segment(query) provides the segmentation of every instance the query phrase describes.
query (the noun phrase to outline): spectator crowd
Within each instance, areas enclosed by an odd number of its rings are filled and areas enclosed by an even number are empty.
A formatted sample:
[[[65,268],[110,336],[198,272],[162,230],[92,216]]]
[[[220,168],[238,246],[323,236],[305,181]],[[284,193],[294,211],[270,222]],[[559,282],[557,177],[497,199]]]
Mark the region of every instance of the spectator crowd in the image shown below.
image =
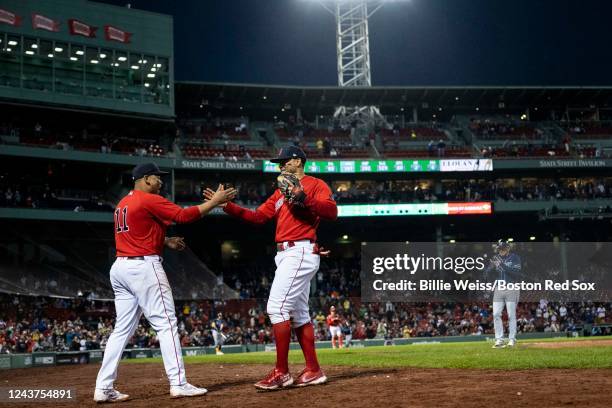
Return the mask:
[[[94,191],[73,189],[56,189],[47,184],[40,186],[27,186],[16,184],[10,184],[0,183],[0,207],[9,207],[71,210],[76,212],[87,211],[113,211],[114,206],[103,197],[103,193]]]
[[[362,303],[358,297],[347,297],[341,288],[321,292],[311,299],[311,312],[317,340],[330,340],[325,318],[331,305],[337,306],[343,325],[354,340],[450,336],[477,336],[493,333],[492,309],[489,303]],[[0,354],[45,351],[80,351],[104,348],[114,325],[112,302],[96,301],[81,299],[58,299],[2,294],[0,298]],[[223,330],[227,338],[226,344],[264,344],[273,342],[272,327],[265,314],[265,301],[251,299],[235,302],[231,305],[223,302],[203,301],[176,302],[179,334],[183,347],[213,345],[210,321],[221,311],[226,324]],[[612,335],[611,303],[554,303],[543,300],[539,302],[519,303],[517,314],[519,333],[542,332],[570,332],[582,330],[588,327],[592,335]],[[159,344],[156,333],[143,318],[126,348],[157,348]]]
[[[364,180],[332,182],[333,197],[338,204],[371,203],[377,204],[423,202],[439,202],[495,200],[515,201],[548,200],[592,200],[612,197],[612,179],[602,179],[584,178],[582,179],[535,179],[523,180],[519,179],[475,180],[446,180],[437,184],[431,180],[388,180],[382,181]],[[264,202],[274,191],[276,185],[274,181],[234,180],[228,184],[236,187],[238,191],[236,202],[241,205],[256,206]],[[214,186],[213,181],[202,183],[190,183],[182,184],[176,188],[176,200],[180,202],[195,202],[201,199],[203,186]]]

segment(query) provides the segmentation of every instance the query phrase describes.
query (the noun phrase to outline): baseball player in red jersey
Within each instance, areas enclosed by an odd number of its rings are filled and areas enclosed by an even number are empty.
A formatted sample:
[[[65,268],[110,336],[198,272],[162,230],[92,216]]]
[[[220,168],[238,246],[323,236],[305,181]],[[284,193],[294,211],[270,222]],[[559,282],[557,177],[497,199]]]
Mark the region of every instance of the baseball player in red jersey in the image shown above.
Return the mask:
[[[330,306],[330,314],[327,316],[326,321],[330,332],[331,338],[332,346],[335,350],[337,347],[336,342],[338,342],[338,348],[343,348],[343,341],[341,329],[341,325],[340,316],[337,314],[335,306]]]
[[[280,165],[279,187],[263,204],[253,211],[229,202],[223,207],[226,213],[255,224],[263,224],[273,219],[277,221],[276,232],[277,254],[275,258],[276,270],[267,305],[267,312],[272,323],[276,346],[276,366],[265,378],[255,384],[258,389],[273,390],[291,385],[295,382],[288,369],[288,355],[292,325],[305,357],[306,367],[297,377],[294,385],[301,386],[321,384],[328,380],[319,366],[315,349],[313,326],[311,322],[308,304],[311,278],[318,272],[320,261],[320,254],[316,241],[316,232],[321,220],[335,220],[337,216],[337,208],[330,189],[324,181],[304,174],[305,155],[302,149],[292,146],[282,149],[277,158],[272,160]],[[208,189],[205,193],[206,198],[212,197],[213,191]]]
[[[133,170],[134,189],[120,201],[115,210],[115,237],[117,257],[110,270],[110,280],[115,295],[116,323],[107,343],[102,364],[97,377],[94,402],[118,402],[130,398],[114,389],[113,385],[117,375],[117,368],[126,344],[137,328],[142,313],[157,333],[166,373],[170,383],[170,393],[172,397],[179,397],[203,395],[208,390],[193,386],[186,380],[172,292],[162,265],[162,254],[164,245],[181,251],[185,246],[183,239],[178,237],[166,238],[166,228],[172,223],[189,223],[198,220],[216,206],[232,199],[236,190],[219,187],[208,202],[188,208],[182,208],[158,195],[163,185],[160,176],[164,174],[154,162],[136,166]]]

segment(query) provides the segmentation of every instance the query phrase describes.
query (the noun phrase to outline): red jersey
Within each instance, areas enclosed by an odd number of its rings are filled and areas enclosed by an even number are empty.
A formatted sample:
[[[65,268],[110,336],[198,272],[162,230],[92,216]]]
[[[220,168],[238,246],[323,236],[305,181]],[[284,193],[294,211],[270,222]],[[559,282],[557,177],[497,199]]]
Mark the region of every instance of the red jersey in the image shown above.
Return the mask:
[[[133,190],[120,201],[115,210],[115,228],[116,256],[135,256],[162,255],[167,226],[173,222],[182,223],[187,223],[195,221],[201,217],[199,209],[195,206],[184,209],[159,195]]]
[[[256,224],[263,224],[274,218],[277,220],[275,242],[306,240],[316,241],[316,231],[321,219],[332,220],[337,219],[337,207],[335,202],[332,198],[332,193],[325,181],[309,176],[304,176],[300,181],[306,196],[303,208],[285,203],[283,193],[278,189],[261,205],[254,211],[239,206],[230,202],[223,208],[225,212]]]
[[[340,323],[340,319],[338,315],[337,314],[335,315],[329,314],[326,319],[326,322],[328,326],[338,326]]]

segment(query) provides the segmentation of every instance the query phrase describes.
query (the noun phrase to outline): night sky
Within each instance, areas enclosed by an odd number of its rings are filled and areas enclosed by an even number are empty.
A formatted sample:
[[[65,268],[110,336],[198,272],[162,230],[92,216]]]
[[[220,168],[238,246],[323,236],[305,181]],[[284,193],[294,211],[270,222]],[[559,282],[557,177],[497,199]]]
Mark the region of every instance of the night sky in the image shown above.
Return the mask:
[[[612,36],[612,1],[516,0],[411,0],[387,4],[370,19],[370,45],[373,86],[447,85],[612,85],[612,53],[609,46]],[[175,79],[214,82],[303,85],[337,85],[334,17],[314,0],[131,0],[132,7],[174,15],[175,65]],[[106,3],[123,5],[129,1],[106,0]]]

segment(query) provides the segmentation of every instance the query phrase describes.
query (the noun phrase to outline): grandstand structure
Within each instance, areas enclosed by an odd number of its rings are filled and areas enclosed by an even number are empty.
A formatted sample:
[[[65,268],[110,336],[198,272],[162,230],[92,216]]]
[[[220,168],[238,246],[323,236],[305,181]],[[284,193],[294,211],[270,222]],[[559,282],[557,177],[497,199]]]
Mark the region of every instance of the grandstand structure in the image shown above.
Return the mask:
[[[331,87],[302,87],[176,82],[175,120],[120,109],[112,111],[36,101],[16,103],[0,85],[1,107],[0,220],[5,231],[12,231],[2,239],[4,270],[3,290],[22,293],[31,289],[64,297],[83,290],[70,285],[55,286],[61,276],[71,282],[97,282],[92,292],[103,298],[111,294],[103,277],[112,259],[112,208],[130,188],[130,170],[135,164],[152,160],[171,172],[163,194],[185,206],[200,201],[202,189],[222,182],[239,187],[239,202],[254,209],[275,189],[275,168],[268,161],[283,144],[299,144],[308,154],[307,170],[328,182],[341,209],[341,220],[335,227],[322,225],[319,239],[346,258],[357,256],[360,242],[375,236],[388,241],[492,241],[504,236],[520,240],[610,240],[606,221],[612,217],[612,180],[609,176],[612,139],[610,111],[612,92],[606,88],[524,88],[456,87],[343,89]],[[232,231],[241,231],[245,226],[217,211],[213,222],[175,230],[188,237],[194,255],[189,264],[197,266],[209,285],[198,290],[199,296],[237,296],[230,276],[252,267],[271,244],[261,234],[272,234],[271,227],[243,235],[238,242]],[[341,101],[377,102],[394,127],[378,129],[368,139],[356,144],[351,140],[350,132],[334,122],[334,107]],[[177,296],[193,297],[180,262],[175,264]],[[67,222],[81,246],[75,253],[55,231]],[[42,270],[55,272],[36,283],[33,277]],[[216,291],[213,281],[222,273],[225,287]],[[261,273],[272,268],[262,260]],[[376,155],[367,144],[377,144]]]
[[[173,88],[173,22],[170,16],[81,0],[18,2],[3,0],[0,5],[3,11],[3,23],[0,27],[0,82],[3,98],[18,103],[60,106],[79,110],[118,111],[150,117],[171,118],[174,113]]]

